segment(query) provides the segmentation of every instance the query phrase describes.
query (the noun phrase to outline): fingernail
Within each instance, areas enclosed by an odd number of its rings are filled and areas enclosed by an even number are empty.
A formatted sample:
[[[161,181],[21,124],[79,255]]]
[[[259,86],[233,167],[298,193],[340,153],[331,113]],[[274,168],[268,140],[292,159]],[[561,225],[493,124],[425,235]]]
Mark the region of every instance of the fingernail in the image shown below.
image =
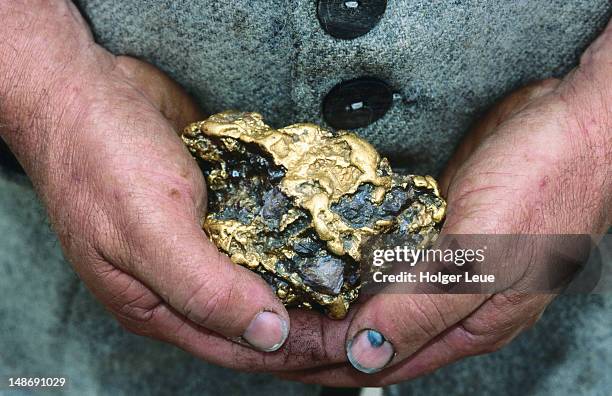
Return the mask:
[[[286,321],[276,314],[272,312],[261,312],[255,316],[243,335],[243,339],[256,349],[266,352],[272,352],[278,350],[284,343],[288,335],[288,327]]]
[[[360,331],[347,345],[347,356],[353,367],[362,372],[369,374],[375,373],[383,369],[392,359],[395,353],[393,346],[380,332],[370,329]]]

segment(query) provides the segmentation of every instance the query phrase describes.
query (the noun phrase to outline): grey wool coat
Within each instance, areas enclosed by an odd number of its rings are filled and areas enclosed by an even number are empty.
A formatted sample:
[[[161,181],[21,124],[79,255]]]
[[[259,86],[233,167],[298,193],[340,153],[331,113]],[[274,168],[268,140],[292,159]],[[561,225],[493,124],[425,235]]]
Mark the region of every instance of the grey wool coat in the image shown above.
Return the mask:
[[[184,86],[208,114],[231,108],[259,112],[276,127],[306,121],[328,125],[323,113],[325,97],[338,85],[358,77],[372,77],[385,82],[395,94],[389,109],[376,121],[354,130],[390,158],[392,164],[412,172],[438,174],[469,126],[499,98],[530,81],[564,74],[576,65],[581,53],[603,28],[612,13],[610,0],[434,0],[389,0],[381,20],[365,34],[352,40],[333,38],[319,21],[316,0],[77,0],[77,4],[94,31],[97,41],[114,53],[134,55],[155,64]],[[5,169],[0,174],[0,382],[8,376],[55,375],[69,377],[66,394],[108,395],[149,394],[279,394],[318,395],[318,387],[284,382],[262,374],[241,374],[206,364],[173,347],[125,333],[91,296],[63,259],[54,234],[47,228],[45,215],[26,178]],[[539,395],[608,394],[612,385],[612,295],[562,296],[551,305],[539,324],[500,352],[463,361],[417,380],[386,389],[391,394],[463,395],[472,394],[528,394]]]

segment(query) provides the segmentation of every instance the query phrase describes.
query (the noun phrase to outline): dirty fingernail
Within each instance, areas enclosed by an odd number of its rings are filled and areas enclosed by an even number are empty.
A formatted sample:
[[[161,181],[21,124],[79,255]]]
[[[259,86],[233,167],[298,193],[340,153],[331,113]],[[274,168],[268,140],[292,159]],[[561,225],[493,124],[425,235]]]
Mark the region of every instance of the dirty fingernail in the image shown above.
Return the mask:
[[[351,364],[358,370],[368,374],[375,373],[383,369],[392,359],[395,353],[394,349],[391,343],[387,341],[381,333],[375,330],[367,329],[359,332],[347,345],[347,356]]]
[[[266,352],[272,352],[278,350],[284,343],[288,335],[288,327],[286,321],[276,314],[272,312],[261,312],[255,316],[243,335],[243,339],[256,349]]]

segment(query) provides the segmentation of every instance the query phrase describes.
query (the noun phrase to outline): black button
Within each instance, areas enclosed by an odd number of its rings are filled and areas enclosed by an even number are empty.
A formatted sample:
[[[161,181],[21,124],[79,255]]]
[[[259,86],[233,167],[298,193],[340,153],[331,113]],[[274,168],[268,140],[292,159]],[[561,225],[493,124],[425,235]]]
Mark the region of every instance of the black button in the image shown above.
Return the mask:
[[[353,39],[369,32],[381,19],[386,9],[387,4],[387,0],[319,0],[317,8],[318,18],[324,30],[332,36],[343,39]]]
[[[393,91],[389,85],[383,81],[372,77],[364,77],[343,82],[337,85],[328,93],[323,102],[323,115],[327,123],[331,126],[337,129],[353,129],[367,126],[384,116],[391,106],[393,99]]]

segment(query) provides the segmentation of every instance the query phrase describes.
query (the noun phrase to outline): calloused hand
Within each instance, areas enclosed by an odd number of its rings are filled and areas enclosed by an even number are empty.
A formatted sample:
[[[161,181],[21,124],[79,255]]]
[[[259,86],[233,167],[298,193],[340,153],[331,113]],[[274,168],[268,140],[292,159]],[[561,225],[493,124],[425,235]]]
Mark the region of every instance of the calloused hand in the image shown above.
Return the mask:
[[[519,90],[500,103],[474,130],[459,149],[441,180],[441,188],[447,195],[448,213],[442,234],[603,234],[610,225],[612,209],[612,77],[612,24],[583,56],[579,67],[562,80],[547,80]],[[520,292],[512,288],[495,294],[377,294],[361,305],[351,320],[346,341],[349,363],[295,373],[286,373],[281,377],[336,386],[380,386],[419,376],[466,356],[494,351],[506,344],[522,331],[535,323],[554,295]]]
[[[232,263],[214,247],[202,231],[201,220],[206,209],[206,190],[200,169],[176,134],[187,124],[202,117],[196,106],[180,87],[157,69],[133,58],[114,56],[95,43],[79,13],[69,1],[9,2],[0,6],[0,18],[3,22],[0,50],[0,85],[2,134],[22,164],[47,208],[51,222],[59,237],[65,254],[83,280],[98,298],[128,330],[172,343],[210,362],[240,369],[261,371],[303,369],[345,360],[342,340],[349,322],[334,322],[312,312],[295,312],[291,317],[266,283],[254,273]]]

